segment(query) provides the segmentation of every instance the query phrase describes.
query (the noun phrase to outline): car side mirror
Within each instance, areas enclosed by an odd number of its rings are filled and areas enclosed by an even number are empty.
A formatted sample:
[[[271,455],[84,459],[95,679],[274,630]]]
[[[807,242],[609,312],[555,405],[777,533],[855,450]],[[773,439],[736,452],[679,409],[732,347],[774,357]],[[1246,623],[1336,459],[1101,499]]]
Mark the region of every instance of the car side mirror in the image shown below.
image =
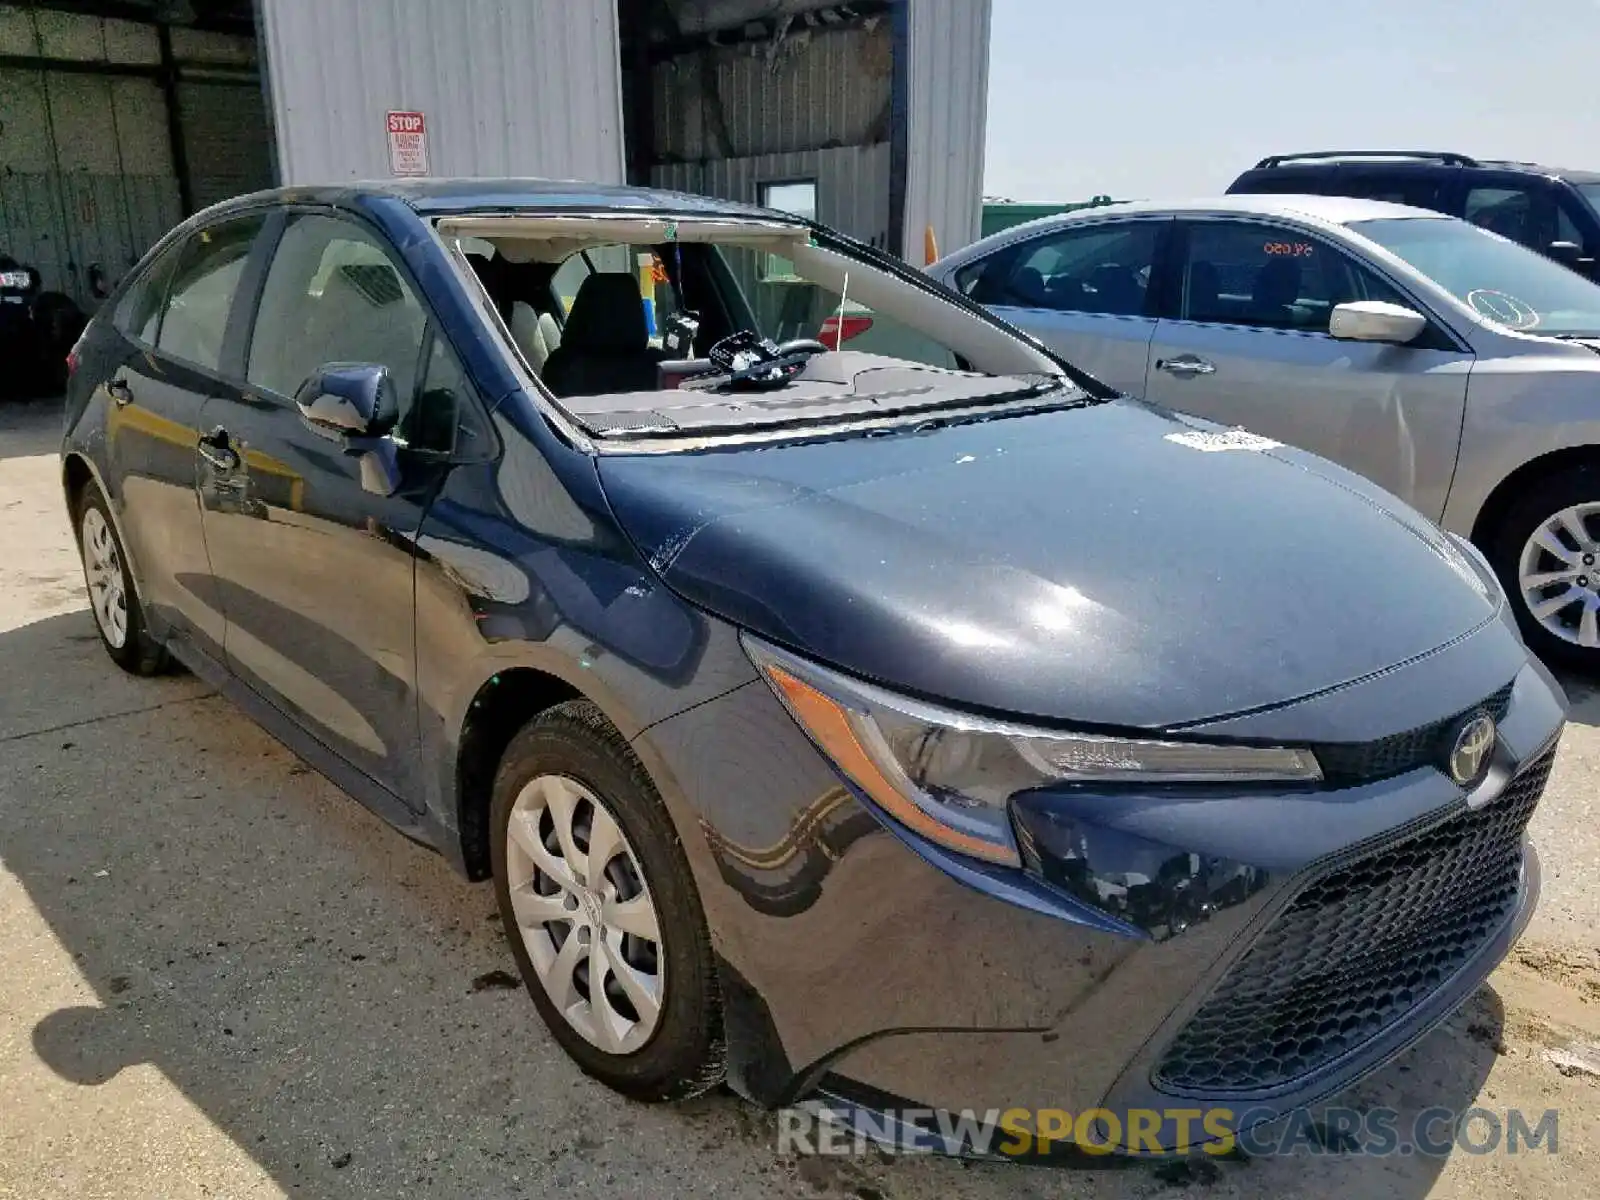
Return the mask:
[[[398,422],[398,401],[389,368],[378,364],[330,363],[315,370],[297,391],[295,402],[305,420],[319,432],[340,437],[370,438],[386,436]]]
[[[385,496],[393,495],[399,486],[398,446],[391,435],[399,420],[398,397],[388,367],[377,364],[355,363],[327,363],[313,372],[297,391],[295,401],[305,423],[318,435],[338,443],[345,454],[361,456],[361,481],[366,491]]]
[[[1404,345],[1416,339],[1427,327],[1427,318],[1415,311],[1400,305],[1382,301],[1356,301],[1335,306],[1330,316],[1329,333],[1336,339]]]
[[[1566,240],[1558,240],[1550,244],[1547,251],[1548,257],[1569,266],[1576,265],[1583,256],[1581,247],[1576,243]]]

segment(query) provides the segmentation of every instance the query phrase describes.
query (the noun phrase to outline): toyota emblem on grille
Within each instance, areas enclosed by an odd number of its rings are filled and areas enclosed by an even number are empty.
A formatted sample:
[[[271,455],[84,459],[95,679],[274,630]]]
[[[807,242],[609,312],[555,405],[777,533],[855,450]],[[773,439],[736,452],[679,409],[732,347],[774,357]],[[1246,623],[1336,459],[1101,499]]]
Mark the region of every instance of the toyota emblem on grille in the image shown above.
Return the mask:
[[[1468,787],[1478,782],[1486,769],[1496,737],[1496,726],[1492,717],[1483,712],[1469,718],[1458,730],[1448,760],[1448,773],[1459,786]]]

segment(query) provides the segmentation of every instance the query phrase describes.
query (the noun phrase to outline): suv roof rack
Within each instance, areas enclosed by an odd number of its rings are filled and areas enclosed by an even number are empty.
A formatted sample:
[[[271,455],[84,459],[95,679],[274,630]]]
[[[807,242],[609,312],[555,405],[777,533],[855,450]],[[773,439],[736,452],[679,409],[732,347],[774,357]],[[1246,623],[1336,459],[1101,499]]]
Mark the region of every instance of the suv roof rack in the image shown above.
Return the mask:
[[[1320,151],[1267,156],[1256,164],[1256,169],[1273,168],[1293,160],[1313,160],[1377,158],[1388,159],[1411,159],[1435,161],[1445,165],[1463,167],[1476,167],[1480,165],[1476,160],[1468,156],[1452,152],[1376,150],[1346,150],[1342,151]]]

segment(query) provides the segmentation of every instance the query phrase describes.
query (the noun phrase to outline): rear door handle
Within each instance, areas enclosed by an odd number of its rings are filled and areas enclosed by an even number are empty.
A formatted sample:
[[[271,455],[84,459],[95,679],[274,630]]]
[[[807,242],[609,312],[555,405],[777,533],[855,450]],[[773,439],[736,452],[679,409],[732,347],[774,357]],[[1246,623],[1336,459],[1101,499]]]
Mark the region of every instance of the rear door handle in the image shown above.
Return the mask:
[[[1177,376],[1213,375],[1217,369],[1214,363],[1192,354],[1185,354],[1168,359],[1157,360],[1155,368]]]
[[[133,401],[133,394],[130,386],[125,378],[119,376],[114,378],[107,383],[106,390],[114,402],[120,407],[125,407]]]
[[[199,439],[197,449],[201,457],[215,469],[230,472],[236,470],[241,462],[240,457],[232,442],[231,436],[225,428],[219,426],[209,434],[203,436]]]

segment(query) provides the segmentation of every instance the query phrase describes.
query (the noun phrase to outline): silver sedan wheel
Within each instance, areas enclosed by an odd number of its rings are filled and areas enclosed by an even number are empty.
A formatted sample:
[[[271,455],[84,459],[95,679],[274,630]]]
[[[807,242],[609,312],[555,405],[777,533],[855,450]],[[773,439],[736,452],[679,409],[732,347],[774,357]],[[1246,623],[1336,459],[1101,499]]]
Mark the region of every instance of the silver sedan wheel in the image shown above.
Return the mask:
[[[1587,502],[1562,509],[1539,525],[1524,546],[1518,566],[1519,591],[1529,612],[1547,632],[1569,643],[1588,649],[1600,649],[1600,542],[1590,530],[1600,515],[1600,502]]]
[[[607,1053],[625,1055],[640,1049],[650,1038],[660,1019],[665,979],[658,915],[634,850],[613,817],[587,787],[563,775],[537,776],[523,788],[512,806],[507,833],[507,885],[519,930],[541,984],[557,1009],[582,1037]]]
[[[80,527],[80,537],[86,578],[92,610],[101,633],[112,648],[120,649],[126,644],[128,633],[128,615],[125,577],[116,542],[108,523],[98,508],[90,506],[85,508]]]

